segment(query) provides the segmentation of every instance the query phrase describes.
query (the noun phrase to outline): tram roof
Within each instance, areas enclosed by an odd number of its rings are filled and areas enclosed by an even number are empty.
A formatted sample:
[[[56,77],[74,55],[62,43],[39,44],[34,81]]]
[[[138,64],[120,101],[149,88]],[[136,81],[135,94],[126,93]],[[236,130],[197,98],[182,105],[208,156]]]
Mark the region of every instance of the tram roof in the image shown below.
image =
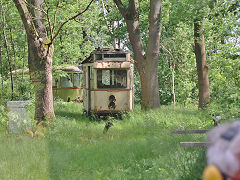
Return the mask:
[[[90,55],[85,57],[82,62],[81,64],[90,63],[92,63],[94,61],[93,56],[94,54],[99,55],[105,54],[108,55],[125,55],[129,53],[129,51],[125,51],[121,49],[105,48],[97,48],[93,51],[92,51]],[[117,62],[117,57],[116,60]]]
[[[96,49],[91,53],[96,54],[126,54],[130,52],[126,51],[125,51],[121,49],[117,49],[107,48],[98,48]]]
[[[71,71],[82,71],[81,66],[82,65],[78,66],[80,65],[62,65],[64,66],[59,66],[55,68],[56,70]]]

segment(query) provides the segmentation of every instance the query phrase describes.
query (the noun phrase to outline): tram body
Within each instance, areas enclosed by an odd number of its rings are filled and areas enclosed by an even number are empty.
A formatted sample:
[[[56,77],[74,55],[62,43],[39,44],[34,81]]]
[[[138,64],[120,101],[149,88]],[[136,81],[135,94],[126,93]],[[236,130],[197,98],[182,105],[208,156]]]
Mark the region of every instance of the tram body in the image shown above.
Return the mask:
[[[81,82],[82,76],[82,71],[80,67],[79,66],[69,65],[68,66],[60,67],[56,68],[66,73],[62,76],[56,76],[53,80],[53,94],[54,98],[59,98],[66,102],[74,101],[78,102],[82,102],[83,91],[82,84],[82,80]]]
[[[93,51],[90,56],[85,59],[82,63],[83,67],[83,101],[84,109],[88,115],[92,114],[92,113],[100,115],[113,114],[125,112],[133,110],[134,101],[133,86],[133,68],[134,70],[133,62],[130,58],[130,53],[118,50],[102,49],[98,49]]]

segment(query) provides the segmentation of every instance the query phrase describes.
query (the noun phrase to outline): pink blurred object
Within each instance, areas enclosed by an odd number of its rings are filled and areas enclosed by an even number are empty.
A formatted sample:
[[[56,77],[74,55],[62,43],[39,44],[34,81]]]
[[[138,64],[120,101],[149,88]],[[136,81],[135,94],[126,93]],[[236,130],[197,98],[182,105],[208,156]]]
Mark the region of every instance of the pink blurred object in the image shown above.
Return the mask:
[[[229,180],[240,180],[240,120],[237,120],[230,123],[221,124],[210,131],[208,133],[208,139],[210,143],[210,145],[207,151],[207,155],[208,165],[215,165],[223,174],[227,176]]]

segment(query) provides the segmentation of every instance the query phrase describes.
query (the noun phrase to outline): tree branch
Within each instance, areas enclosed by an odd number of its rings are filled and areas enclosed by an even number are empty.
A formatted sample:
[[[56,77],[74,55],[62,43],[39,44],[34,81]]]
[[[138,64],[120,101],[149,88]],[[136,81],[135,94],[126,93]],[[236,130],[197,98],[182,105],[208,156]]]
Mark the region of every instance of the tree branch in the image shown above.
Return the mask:
[[[100,1],[102,2],[103,16],[106,23],[106,25],[110,34],[113,35],[113,33],[110,25],[109,27],[109,24],[108,24],[106,16],[105,11],[106,10],[105,5],[103,1],[104,0]]]
[[[74,16],[68,19],[60,25],[60,26],[57,31],[55,35],[53,36],[52,41],[57,37],[60,31],[66,23],[67,23],[72,20],[76,18],[88,10],[88,9],[94,0],[91,0],[91,1],[85,9],[84,11],[80,12]]]
[[[52,33],[54,34],[55,29],[56,25],[56,21],[57,13],[59,6],[60,1],[58,0],[58,2],[55,12],[54,16],[54,20],[53,24]],[[52,39],[52,38],[51,37],[51,39]]]
[[[118,8],[123,17],[125,18],[126,9],[125,9],[123,4],[121,0],[114,0],[114,1]],[[131,0],[133,1],[135,0]]]
[[[49,16],[49,9],[47,5],[47,20],[49,28],[50,35],[50,39],[52,43],[52,41],[53,36],[51,23]]]
[[[30,7],[34,8],[34,9],[44,13],[47,14],[47,12],[42,9],[39,8],[29,3],[25,0],[23,1]]]
[[[139,1],[137,0],[129,0],[129,3],[128,8],[123,8],[123,4],[122,4],[121,0],[114,0],[115,3],[119,9],[120,12],[124,18],[126,22],[128,30],[129,38],[130,41],[132,46],[136,63],[145,59],[145,52],[143,46],[139,25]]]
[[[38,37],[39,35],[33,22],[33,19],[29,11],[28,10],[28,9],[25,2],[23,1],[25,0],[13,0],[18,10],[22,20],[27,33],[28,34],[31,36],[34,35]]]
[[[161,42],[160,44],[161,48],[167,52],[167,55],[168,53],[171,57],[173,61],[174,59],[174,58],[170,50],[168,50]]]

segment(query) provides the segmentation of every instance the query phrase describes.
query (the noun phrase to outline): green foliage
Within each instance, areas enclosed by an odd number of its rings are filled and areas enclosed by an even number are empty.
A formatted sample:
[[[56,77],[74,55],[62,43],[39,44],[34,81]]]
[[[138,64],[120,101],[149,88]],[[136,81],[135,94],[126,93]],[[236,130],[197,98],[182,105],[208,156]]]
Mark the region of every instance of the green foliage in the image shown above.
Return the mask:
[[[24,82],[18,79],[14,79],[14,89],[13,100],[12,97],[12,93],[10,80],[6,81],[4,81],[4,85],[3,88],[0,89],[0,105],[1,105],[5,106],[7,103],[7,101],[14,101],[29,100],[33,100],[34,98],[34,91],[32,85],[28,79],[24,79],[26,80]]]
[[[6,127],[7,117],[7,111],[5,106],[4,105],[0,105],[0,131],[3,131],[3,129],[1,128]]]
[[[12,64],[12,68],[13,70],[17,69],[22,68],[23,64],[23,63],[27,64],[27,41],[24,28],[17,10],[12,1],[3,1],[3,7],[5,11],[5,19],[6,17],[5,30],[9,49],[10,59]],[[3,35],[1,32],[1,52],[2,50],[1,58],[3,65],[3,69],[4,79],[6,79],[9,71],[9,67],[6,49],[4,47]],[[2,21],[1,31],[2,33],[3,29],[3,23]],[[13,47],[12,40],[14,44],[14,50]]]
[[[142,103],[141,102],[141,96],[142,98],[141,93],[141,83],[139,74],[135,71],[134,74],[134,102],[138,104]]]
[[[55,42],[54,41],[55,47],[55,51],[53,61],[54,65],[67,64],[80,64],[84,57],[90,54],[91,51],[97,47],[109,46],[106,40],[108,35],[105,35],[106,29],[102,28],[99,23],[102,18],[98,15],[101,13],[98,6],[98,3],[94,3],[90,6],[89,10],[75,20],[68,23],[64,26]],[[79,12],[83,11],[89,3],[88,1],[84,1],[78,2],[77,6],[76,3],[77,2],[65,1],[61,3],[61,7],[58,11],[62,13],[57,16],[57,24],[56,29],[67,19],[75,15]],[[56,11],[52,11],[52,20],[55,12]],[[55,6],[53,1],[48,3],[53,3],[53,10]]]
[[[15,99],[20,100],[27,100],[32,99],[34,94],[32,84],[28,81],[23,81],[25,82],[20,81],[18,84],[17,88],[14,90],[16,90],[15,95]]]
[[[158,75],[159,79],[159,91],[161,104],[165,105],[173,103],[172,74],[174,69],[174,88],[177,104],[182,104],[189,105],[198,101],[198,94],[197,75],[194,51],[193,26],[193,21],[200,17],[204,17],[204,33],[206,45],[207,59],[210,68],[210,72],[209,76],[210,80],[211,102],[213,107],[221,107],[226,112],[235,109],[234,107],[239,107],[239,88],[240,84],[239,65],[239,54],[240,50],[239,41],[239,2],[228,0],[211,1],[181,0],[162,0],[161,27],[161,41],[160,46],[159,69]],[[127,27],[113,1],[102,0],[94,2],[91,6],[89,10],[75,20],[66,24],[54,42],[54,49],[53,66],[56,67],[63,64],[80,64],[83,58],[91,52],[96,47],[111,47],[114,39],[116,38],[121,40],[123,48],[131,50],[128,38]],[[9,45],[11,60],[15,70],[27,65],[27,41],[24,28],[17,10],[12,1],[2,1],[6,15],[6,32]],[[61,0],[57,11],[55,32],[65,20],[79,12],[84,10],[90,1],[72,1]],[[8,73],[9,69],[7,54],[3,42],[0,42],[2,47],[2,55],[4,87],[0,89],[0,104],[4,104],[11,99],[11,92]],[[140,6],[140,27],[144,48],[146,48],[148,39],[148,17],[150,0],[139,0]],[[17,80],[14,80],[14,99],[17,100],[33,98],[32,88],[29,81],[21,82],[20,75]],[[49,1],[45,1],[44,8],[49,8],[49,16],[53,25],[56,9],[57,1]],[[141,103],[141,88],[139,75],[135,71],[135,99],[137,103]],[[11,35],[14,42],[15,48],[15,54],[11,43]],[[130,1],[124,0],[123,3],[126,8]],[[114,26],[114,22],[119,22],[119,26]],[[102,5],[103,1],[105,5],[105,11]],[[0,38],[3,40],[2,33]],[[15,57],[16,59],[16,68],[15,65]],[[48,29],[47,21],[45,21]]]

